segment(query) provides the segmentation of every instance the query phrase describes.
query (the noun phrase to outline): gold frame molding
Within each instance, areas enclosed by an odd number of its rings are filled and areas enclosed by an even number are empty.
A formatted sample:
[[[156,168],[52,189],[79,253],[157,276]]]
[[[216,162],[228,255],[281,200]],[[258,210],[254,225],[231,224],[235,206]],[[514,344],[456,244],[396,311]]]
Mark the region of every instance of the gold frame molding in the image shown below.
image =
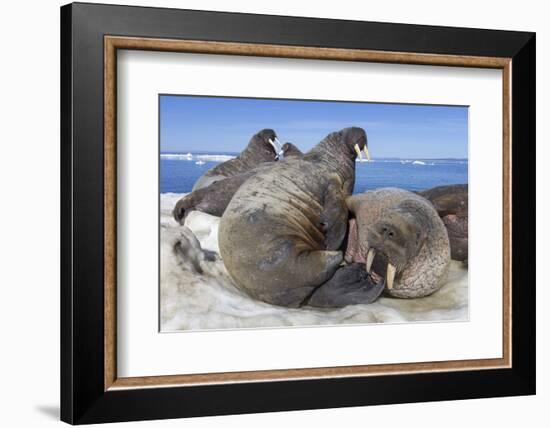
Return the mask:
[[[511,259],[511,187],[512,183],[511,154],[511,58],[427,54],[276,45],[164,39],[109,36],[104,36],[104,390],[151,387],[184,386],[211,384],[347,377],[431,372],[511,368],[511,276],[512,272]],[[503,282],[503,343],[502,358],[373,365],[253,371],[117,378],[116,357],[116,169],[116,73],[118,49],[271,57],[427,65],[502,69],[503,87]]]

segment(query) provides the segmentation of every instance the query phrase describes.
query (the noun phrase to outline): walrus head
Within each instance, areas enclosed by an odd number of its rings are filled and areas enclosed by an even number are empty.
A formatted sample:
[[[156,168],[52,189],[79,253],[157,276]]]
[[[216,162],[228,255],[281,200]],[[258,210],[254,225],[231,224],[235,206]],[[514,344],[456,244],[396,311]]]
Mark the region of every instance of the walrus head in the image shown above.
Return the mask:
[[[274,130],[270,129],[263,129],[254,135],[250,141],[247,148],[255,152],[262,153],[262,155],[267,155],[269,160],[277,159],[277,160],[283,156],[284,152],[282,148],[282,145],[278,139],[276,134]]]
[[[447,229],[451,246],[451,259],[467,262],[468,256],[468,184],[459,184],[457,185],[445,185],[419,192],[420,195],[428,199],[437,211]]]
[[[366,155],[368,160],[370,158],[367,146],[367,137],[366,133],[362,128],[356,127],[350,127],[328,134],[323,140],[304,155],[304,159],[307,159],[316,162],[322,159],[325,162],[333,162],[333,168],[338,168],[337,164],[344,164],[348,165],[358,157],[362,158],[362,150]]]
[[[348,128],[345,128],[340,131],[339,132],[342,142],[344,142],[349,152],[355,159],[355,155],[361,159],[362,159],[362,150],[365,154],[368,161],[370,157],[367,146],[368,145],[366,132],[362,128],[356,127],[352,127]]]
[[[414,200],[405,200],[395,207],[387,210],[379,221],[369,226],[367,233],[368,250],[366,258],[366,268],[367,272],[376,274],[386,278],[386,282],[389,289],[393,288],[394,279],[405,269],[409,262],[418,254],[426,239],[429,221],[420,203]]]
[[[303,154],[300,149],[299,149],[293,144],[289,142],[287,142],[283,144],[282,149],[285,158],[290,157],[299,157],[303,156]]]

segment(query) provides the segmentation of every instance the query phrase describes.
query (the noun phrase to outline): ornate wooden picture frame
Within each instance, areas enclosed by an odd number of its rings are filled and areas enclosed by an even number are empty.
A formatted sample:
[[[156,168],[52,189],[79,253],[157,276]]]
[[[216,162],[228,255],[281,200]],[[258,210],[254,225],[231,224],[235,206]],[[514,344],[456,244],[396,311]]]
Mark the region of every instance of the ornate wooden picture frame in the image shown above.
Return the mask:
[[[71,3],[61,8],[61,149],[62,232],[61,335],[61,419],[73,424],[242,413],[533,394],[535,385],[535,35],[530,33],[255,15]],[[117,377],[116,208],[117,171],[116,146],[117,120],[116,103],[117,49],[308,59],[489,68],[502,70],[503,217],[502,358],[394,364],[369,365],[140,377]]]

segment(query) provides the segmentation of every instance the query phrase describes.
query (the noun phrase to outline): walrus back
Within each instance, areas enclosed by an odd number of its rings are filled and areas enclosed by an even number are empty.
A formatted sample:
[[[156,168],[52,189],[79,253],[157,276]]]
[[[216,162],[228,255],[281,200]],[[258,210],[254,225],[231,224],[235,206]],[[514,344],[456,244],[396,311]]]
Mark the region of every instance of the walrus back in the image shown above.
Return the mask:
[[[315,166],[300,159],[291,159],[278,163],[268,170],[255,175],[246,181],[235,194],[220,221],[219,234],[220,252],[225,265],[236,285],[254,298],[275,304],[290,306],[303,299],[318,285],[327,280],[333,272],[326,265],[338,265],[341,260],[341,252],[325,252],[325,238],[320,226],[322,208],[323,183],[315,179]]]
[[[206,171],[195,183],[191,191],[199,190],[223,179],[233,177],[247,172],[254,168],[255,165],[250,165],[244,162],[238,157],[228,160]]]
[[[264,163],[274,163],[276,159],[272,156],[265,153],[254,153],[251,149],[247,148],[236,157],[220,164],[206,171],[195,183],[192,189],[194,191],[208,186],[218,181],[231,177],[246,173]]]

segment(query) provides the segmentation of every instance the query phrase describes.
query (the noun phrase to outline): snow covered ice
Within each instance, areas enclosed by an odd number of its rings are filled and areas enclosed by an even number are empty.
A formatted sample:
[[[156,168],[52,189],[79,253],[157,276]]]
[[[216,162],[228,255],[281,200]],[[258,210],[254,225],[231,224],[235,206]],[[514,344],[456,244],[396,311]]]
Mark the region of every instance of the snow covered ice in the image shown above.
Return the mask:
[[[322,309],[307,307],[292,309],[270,305],[250,298],[234,286],[220,258],[217,241],[219,218],[200,212],[191,212],[182,227],[172,217],[171,212],[176,202],[184,194],[164,193],[161,197],[160,260],[160,307],[161,331],[170,332],[192,330],[253,328],[328,325],[382,323],[466,321],[468,317],[468,271],[460,262],[452,261],[447,282],[439,291],[428,297],[408,300],[382,297],[370,305],[354,305],[336,309]]]

